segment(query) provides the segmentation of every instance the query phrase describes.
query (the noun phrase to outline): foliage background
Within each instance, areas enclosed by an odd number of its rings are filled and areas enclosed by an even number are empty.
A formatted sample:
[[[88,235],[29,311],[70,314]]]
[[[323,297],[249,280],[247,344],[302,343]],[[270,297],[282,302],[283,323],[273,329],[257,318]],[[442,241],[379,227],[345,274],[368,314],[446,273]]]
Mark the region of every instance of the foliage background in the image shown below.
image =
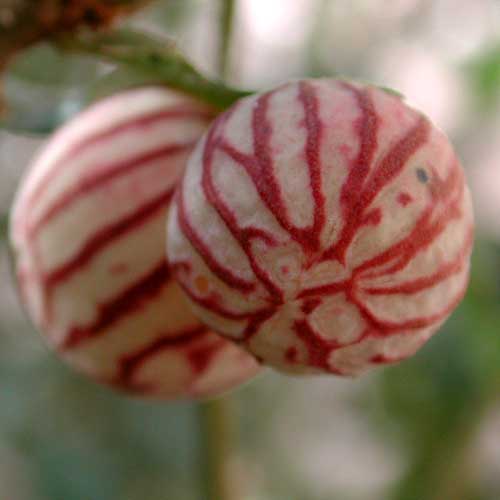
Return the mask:
[[[328,377],[290,378],[268,372],[232,396],[240,437],[233,450],[229,466],[235,489],[243,500],[494,500],[500,498],[500,119],[500,4],[494,0],[238,0],[231,49],[230,80],[234,85],[261,89],[298,75],[347,75],[401,90],[408,100],[429,114],[451,137],[465,165],[474,194],[478,226],[471,285],[465,300],[444,328],[414,359],[352,381]],[[0,131],[0,233],[0,498],[8,500],[202,500],[201,485],[204,474],[197,405],[189,403],[157,404],[131,400],[99,387],[72,373],[48,352],[21,312],[10,274],[5,240],[7,211],[18,180],[43,139],[12,132],[17,129],[46,130],[73,114],[93,96],[109,93],[131,79],[130,74],[82,57],[64,57],[46,47],[35,48],[18,60],[5,81],[5,91],[15,111],[7,118],[8,131]],[[218,0],[158,0],[128,22],[141,29],[173,37],[184,52],[208,75],[216,74]]]

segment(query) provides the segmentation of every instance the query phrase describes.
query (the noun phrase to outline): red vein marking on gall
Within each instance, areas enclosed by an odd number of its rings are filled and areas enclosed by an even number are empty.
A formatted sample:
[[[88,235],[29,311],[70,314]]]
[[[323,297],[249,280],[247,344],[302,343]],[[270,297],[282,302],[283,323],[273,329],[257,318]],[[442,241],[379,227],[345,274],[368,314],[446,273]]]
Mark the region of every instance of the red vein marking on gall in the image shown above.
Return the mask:
[[[191,312],[180,288],[171,278],[170,266],[165,257],[165,218],[188,155],[207,127],[214,113],[199,102],[162,88],[144,88],[125,92],[102,101],[74,119],[52,138],[38,159],[34,161],[16,196],[11,225],[11,236],[24,305],[37,326],[68,363],[99,382],[110,384],[137,395],[169,399],[181,397],[197,398],[217,395],[252,378],[261,369],[254,357],[201,325]]]
[[[345,254],[349,244],[360,225],[360,201],[359,194],[362,190],[369,172],[377,146],[377,132],[379,125],[379,119],[375,111],[371,96],[367,90],[360,90],[351,84],[341,84],[354,94],[361,113],[361,120],[355,125],[360,139],[360,143],[358,156],[351,167],[346,180],[341,189],[340,194],[341,208],[343,212],[343,226],[342,233],[335,246],[324,253],[323,258],[328,259],[336,256],[341,262],[345,262]]]
[[[30,221],[28,232],[30,238],[35,237],[40,230],[53,219],[66,210],[73,204],[93,191],[102,188],[108,184],[136,171],[141,168],[150,166],[151,162],[163,162],[175,155],[188,152],[194,147],[194,142],[183,144],[168,144],[155,150],[133,157],[128,157],[109,166],[99,166],[99,173],[82,178],[81,181],[70,190],[66,191],[57,199],[44,211],[43,215],[34,221]],[[165,163],[158,163],[159,167]]]
[[[53,294],[57,286],[65,282],[76,272],[83,272],[92,259],[102,251],[105,247],[110,245],[120,238],[126,237],[127,233],[134,232],[149,221],[152,217],[163,216],[165,211],[169,204],[173,194],[173,188],[169,187],[165,192],[147,202],[144,206],[140,207],[134,212],[122,219],[107,226],[102,227],[98,230],[86,240],[72,258],[59,267],[52,270],[41,277],[41,284],[44,289],[44,293],[46,305],[46,314],[49,319],[53,316],[52,305]]]
[[[112,383],[124,387],[134,387],[134,379],[136,375],[147,362],[165,351],[174,349],[178,350],[187,349],[192,345],[194,341],[208,331],[202,326],[193,327],[185,329],[180,332],[170,333],[166,335],[156,338],[147,345],[132,353],[128,353],[120,358],[118,375],[113,379]],[[204,364],[193,362],[193,374],[201,373],[208,363],[213,352],[211,349],[207,351]]]
[[[125,116],[121,122],[111,124],[95,133],[76,138],[71,148],[67,148],[64,153],[51,166],[38,181],[36,187],[29,192],[23,202],[27,205],[24,210],[29,214],[31,209],[35,206],[54,180],[66,167],[67,162],[83,153],[88,149],[100,143],[105,143],[129,131],[136,132],[141,132],[155,124],[182,119],[193,119],[205,122],[209,122],[213,115],[208,109],[194,107],[183,102],[177,105],[169,105],[163,109],[148,109],[142,114],[133,117]],[[121,96],[113,96],[106,101],[102,101],[90,109],[92,113],[103,113],[115,100],[117,104]],[[54,140],[66,139],[65,134],[68,129],[62,128],[59,135],[55,134]],[[87,118],[85,112],[81,115],[83,119]],[[87,116],[93,120],[94,116]]]
[[[182,279],[179,283],[186,294],[192,302],[221,317],[228,320],[245,320],[247,323],[242,335],[242,340],[249,340],[256,333],[262,324],[273,316],[278,307],[271,305],[249,312],[234,312],[221,305],[220,297],[214,294],[202,297],[185,285]],[[172,266],[173,270],[177,266]]]
[[[62,349],[71,349],[94,338],[98,335],[106,335],[106,329],[119,321],[126,319],[127,316],[132,314],[149,301],[155,298],[170,279],[170,273],[166,261],[163,260],[144,276],[127,288],[123,290],[116,296],[104,303],[97,305],[98,314],[93,323],[87,326],[83,327],[76,326],[70,327],[65,335],[63,344],[61,346]]]
[[[168,257],[174,264],[173,271],[204,321],[215,330],[242,341],[255,356],[278,369],[297,372],[322,371],[351,376],[383,362],[396,362],[412,354],[435,332],[460,301],[466,291],[473,238],[473,219],[470,197],[460,165],[446,137],[423,116],[400,99],[372,86],[336,80],[301,80],[243,100],[213,122],[200,151],[192,156],[169,219]],[[228,232],[219,231],[215,246],[211,228],[226,228]],[[206,286],[201,290],[196,288],[197,277],[202,275]],[[230,185],[220,180],[230,178]]]
[[[212,174],[213,158],[214,151],[218,144],[213,135],[214,128],[212,128],[207,137],[203,154],[203,159],[204,165],[202,182],[203,190],[207,197],[207,201],[213,206],[224,221],[230,232],[239,242],[241,247],[246,255],[255,274],[265,286],[272,297],[278,297],[282,302],[281,290],[276,287],[268,275],[262,269],[258,264],[253,254],[251,245],[253,239],[259,239],[271,246],[276,243],[271,234],[254,227],[244,228],[240,228],[233,214],[224,201],[219,195],[214,185]],[[236,285],[234,274],[230,273],[226,269],[224,281],[228,282],[227,278],[229,274]],[[204,252],[205,260],[211,262],[209,249],[205,248]],[[229,115],[221,117],[221,121],[226,121]],[[182,214],[185,218],[184,208]],[[241,287],[241,283],[235,287]],[[254,288],[253,284],[250,290]]]

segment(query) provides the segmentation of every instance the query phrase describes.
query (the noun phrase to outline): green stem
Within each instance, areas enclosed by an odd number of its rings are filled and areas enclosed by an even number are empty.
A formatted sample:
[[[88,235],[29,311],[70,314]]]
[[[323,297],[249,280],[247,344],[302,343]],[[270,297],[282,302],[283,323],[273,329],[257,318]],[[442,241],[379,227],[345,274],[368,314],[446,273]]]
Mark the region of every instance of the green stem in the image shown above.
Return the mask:
[[[232,413],[230,399],[226,397],[201,403],[199,408],[201,427],[201,431],[204,453],[204,459],[202,465],[203,474],[204,494],[203,498],[207,500],[234,500],[235,496],[227,469],[230,456],[233,448],[232,444],[234,433]]]
[[[56,44],[63,50],[80,53],[100,58],[116,64],[122,64],[147,77],[153,82],[160,83],[189,94],[202,100],[220,110],[226,109],[242,97],[252,94],[252,92],[232,88],[217,80],[208,79],[197,71],[178,51],[173,44],[144,34],[129,30],[118,30],[112,32],[89,36],[85,34],[59,37]]]
[[[220,0],[219,29],[219,46],[218,73],[225,81],[228,77],[231,69],[230,50],[233,27],[233,21],[236,4],[235,0]]]

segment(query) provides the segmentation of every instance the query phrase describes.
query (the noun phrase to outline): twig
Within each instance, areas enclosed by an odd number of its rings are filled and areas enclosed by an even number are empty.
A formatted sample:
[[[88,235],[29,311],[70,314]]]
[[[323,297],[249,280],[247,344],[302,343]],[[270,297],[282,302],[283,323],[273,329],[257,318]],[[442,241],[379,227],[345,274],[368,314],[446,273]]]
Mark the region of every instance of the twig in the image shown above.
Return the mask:
[[[219,27],[219,46],[218,71],[221,78],[225,80],[228,78],[231,67],[230,52],[235,6],[235,0],[220,0]]]
[[[199,407],[204,455],[204,459],[202,465],[204,489],[204,500],[235,500],[227,469],[228,464],[231,453],[234,434],[233,421],[230,401],[227,397],[201,403]]]
[[[0,214],[0,242],[4,239],[8,238],[7,237],[8,227],[8,214]]]
[[[235,492],[231,483],[228,467],[236,430],[236,420],[233,414],[230,397],[226,396],[221,398],[212,400],[201,404],[200,409],[205,454],[204,473],[204,482],[205,496],[207,500],[236,500],[237,493]],[[219,74],[223,79],[227,79],[230,71],[229,55],[235,0],[220,0],[219,33],[219,45],[218,52]]]
[[[117,16],[130,13],[146,4],[150,0],[64,0],[5,0],[0,7],[0,30],[2,34],[0,38],[0,70],[4,67],[12,56],[22,49],[36,42],[60,32],[71,31],[81,26],[87,26],[95,29],[108,26]]]

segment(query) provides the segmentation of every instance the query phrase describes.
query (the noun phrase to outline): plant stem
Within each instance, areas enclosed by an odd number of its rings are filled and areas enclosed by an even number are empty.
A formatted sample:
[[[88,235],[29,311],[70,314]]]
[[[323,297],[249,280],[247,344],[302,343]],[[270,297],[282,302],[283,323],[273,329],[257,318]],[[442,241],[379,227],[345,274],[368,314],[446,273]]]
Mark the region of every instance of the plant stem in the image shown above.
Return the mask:
[[[4,239],[8,238],[7,237],[8,227],[8,214],[0,214],[0,242]]]
[[[230,399],[225,397],[201,403],[199,408],[201,432],[204,452],[204,459],[202,465],[204,489],[204,500],[236,500],[229,478],[227,468],[232,449],[232,443],[234,436],[234,431]]]
[[[236,420],[233,414],[230,396],[227,396],[202,403],[200,407],[200,412],[205,460],[203,465],[205,498],[209,500],[235,500],[238,495],[234,490],[228,469],[228,464],[232,451],[236,430]],[[223,79],[227,79],[230,71],[230,45],[235,3],[235,0],[220,0],[219,29],[218,66],[219,76]]]
[[[231,67],[230,54],[230,50],[233,27],[233,23],[235,8],[235,0],[219,0],[220,4],[219,23],[219,29],[218,72],[222,79],[226,80],[228,78]]]

